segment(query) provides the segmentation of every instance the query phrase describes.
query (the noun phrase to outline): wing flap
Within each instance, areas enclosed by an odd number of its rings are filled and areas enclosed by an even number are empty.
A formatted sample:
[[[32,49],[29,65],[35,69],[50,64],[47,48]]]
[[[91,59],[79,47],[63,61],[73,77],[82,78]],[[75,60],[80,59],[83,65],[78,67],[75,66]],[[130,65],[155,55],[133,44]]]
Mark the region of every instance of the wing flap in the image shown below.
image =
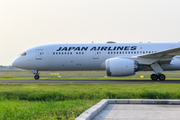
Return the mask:
[[[174,48],[161,51],[153,53],[142,55],[136,56],[134,57],[145,58],[166,58],[164,57],[169,58],[171,58],[177,55],[180,55],[180,47],[176,47],[178,48]]]
[[[138,62],[141,64],[151,65],[151,64],[159,62],[159,63],[163,62],[162,63],[166,61],[169,63],[170,63],[170,62],[174,56],[179,55],[180,55],[180,47],[176,47],[178,48],[167,49],[167,50],[160,51],[153,53],[143,55],[135,56],[133,57],[137,58]]]

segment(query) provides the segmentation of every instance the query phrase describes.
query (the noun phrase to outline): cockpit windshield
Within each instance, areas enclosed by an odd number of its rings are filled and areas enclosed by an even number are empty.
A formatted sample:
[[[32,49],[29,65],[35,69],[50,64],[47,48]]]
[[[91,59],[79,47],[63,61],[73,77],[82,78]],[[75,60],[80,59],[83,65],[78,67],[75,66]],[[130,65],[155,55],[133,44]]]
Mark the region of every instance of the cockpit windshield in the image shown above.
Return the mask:
[[[24,52],[20,55],[22,56],[26,56],[26,52]]]

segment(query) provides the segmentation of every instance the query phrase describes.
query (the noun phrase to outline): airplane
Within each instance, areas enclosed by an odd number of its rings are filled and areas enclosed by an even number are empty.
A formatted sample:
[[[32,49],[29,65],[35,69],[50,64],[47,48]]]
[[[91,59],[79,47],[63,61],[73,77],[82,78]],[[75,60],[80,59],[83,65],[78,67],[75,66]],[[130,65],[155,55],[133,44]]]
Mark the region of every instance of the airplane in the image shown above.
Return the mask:
[[[180,70],[180,43],[118,43],[110,41],[111,42],[103,43],[75,44],[51,44],[43,45],[31,48],[25,51],[15,59],[12,63],[13,66],[18,68],[30,70],[34,75],[34,79],[37,80],[40,78],[39,71],[64,71],[97,70],[106,70],[107,76],[118,77],[134,75],[137,71],[154,71],[155,73],[150,76],[153,81],[158,80],[163,81],[167,78],[161,71],[169,71]]]

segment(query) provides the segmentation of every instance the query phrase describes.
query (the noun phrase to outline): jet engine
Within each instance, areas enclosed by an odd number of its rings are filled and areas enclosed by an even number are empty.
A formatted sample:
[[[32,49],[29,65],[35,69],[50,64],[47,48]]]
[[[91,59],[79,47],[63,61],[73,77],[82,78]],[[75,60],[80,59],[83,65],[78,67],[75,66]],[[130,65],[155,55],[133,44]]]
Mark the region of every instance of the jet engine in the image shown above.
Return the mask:
[[[125,76],[134,75],[136,71],[137,72],[139,70],[138,66],[138,62],[135,61],[131,59],[117,58],[110,58],[112,59],[107,59],[106,62],[106,71],[108,76],[112,76],[116,77]]]

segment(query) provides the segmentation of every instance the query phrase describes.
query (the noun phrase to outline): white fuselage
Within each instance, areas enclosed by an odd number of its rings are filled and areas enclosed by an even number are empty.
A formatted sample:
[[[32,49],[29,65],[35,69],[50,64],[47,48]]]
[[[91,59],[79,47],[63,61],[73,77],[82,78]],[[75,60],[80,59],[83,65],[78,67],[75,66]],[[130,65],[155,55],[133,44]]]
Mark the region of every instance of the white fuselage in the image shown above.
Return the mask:
[[[97,44],[91,43],[93,44],[56,44],[44,45],[31,48],[25,51],[26,55],[22,56],[22,55],[17,57],[13,62],[13,66],[15,66],[23,69],[34,70],[47,71],[51,71],[82,70],[105,70],[106,68],[105,61],[108,59],[117,57],[122,58],[134,59],[138,62],[138,59],[132,57],[147,54],[149,54],[165,50],[179,47],[180,43],[113,43]],[[180,70],[180,57],[178,56],[174,56],[170,62],[162,62],[161,66],[163,70]],[[140,70],[151,70],[151,68],[147,65],[145,65],[147,66]]]

